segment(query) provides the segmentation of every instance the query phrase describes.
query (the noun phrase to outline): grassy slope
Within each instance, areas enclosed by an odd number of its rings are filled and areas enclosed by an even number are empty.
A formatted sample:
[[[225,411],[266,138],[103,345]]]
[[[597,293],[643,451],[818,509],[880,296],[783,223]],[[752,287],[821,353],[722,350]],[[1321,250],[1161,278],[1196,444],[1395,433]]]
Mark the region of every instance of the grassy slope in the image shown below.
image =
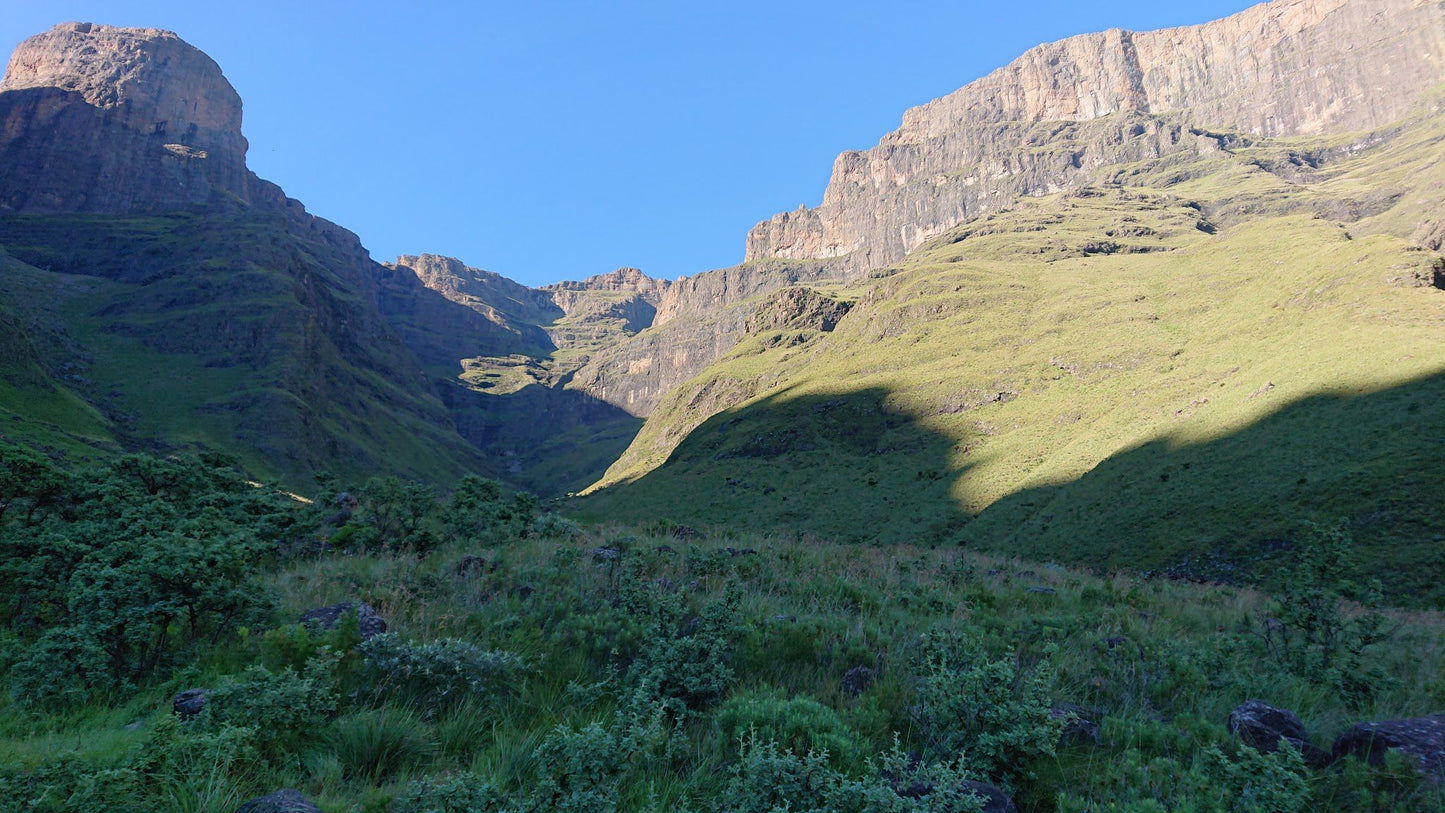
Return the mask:
[[[442,407],[428,394],[401,387],[394,373],[413,365],[398,341],[382,333],[362,341],[344,320],[362,321],[369,304],[337,268],[339,260],[327,246],[290,235],[281,223],[240,215],[205,218],[9,217],[0,222],[0,243],[30,264],[9,260],[0,284],[23,321],[44,366],[69,376],[57,395],[92,420],[92,428],[66,431],[87,446],[92,438],[130,448],[224,450],[237,456],[252,471],[302,484],[316,471],[328,469],[356,477],[385,470],[445,480],[485,464],[454,432]],[[7,398],[4,405],[30,422],[60,423],[47,405]]]
[[[914,719],[915,663],[924,634],[960,629],[989,652],[1029,665],[1049,656],[1057,669],[1047,680],[1049,698],[1081,705],[1101,724],[1101,743],[1069,746],[1034,766],[1039,775],[1016,789],[1023,810],[1114,810],[1108,804],[1151,798],[1170,804],[1171,780],[1206,746],[1229,748],[1228,711],[1248,697],[1296,709],[1321,748],[1355,721],[1435,712],[1445,699],[1439,617],[1425,613],[1394,613],[1395,636],[1366,652],[1365,666],[1381,671],[1376,694],[1350,710],[1329,686],[1294,675],[1270,658],[1261,632],[1273,602],[1255,592],[1119,576],[1111,579],[945,548],[853,546],[744,535],[690,542],[636,528],[602,528],[581,538],[516,540],[491,550],[447,549],[430,556],[346,556],[303,562],[265,577],[283,622],[316,605],[361,598],[379,609],[403,638],[422,640],[452,637],[518,653],[530,667],[517,695],[422,722],[423,709],[398,709],[410,733],[428,746],[418,761],[379,781],[346,776],[329,727],[310,733],[298,757],[245,779],[181,784],[181,799],[193,809],[230,810],[242,799],[280,787],[297,787],[328,810],[380,810],[415,777],[470,770],[508,790],[526,791],[535,783],[536,749],[559,724],[575,728],[613,720],[616,669],[636,645],[619,598],[622,582],[683,584],[688,603],[717,602],[729,584],[739,588],[741,633],[729,658],[738,677],[728,696],[754,692],[778,697],[811,696],[834,710],[867,754],[888,748],[896,731],[909,751],[929,748]],[[268,652],[260,634],[224,643],[196,669],[137,694],[117,708],[83,707],[62,718],[38,718],[0,699],[0,762],[17,767],[40,766],[67,752],[98,768],[119,761],[169,712],[171,691],[214,682]],[[735,747],[712,721],[712,708],[688,730],[671,770],[648,773],[624,788],[621,810],[655,810],[711,810],[735,760]],[[1382,798],[1369,808],[1331,799],[1361,772],[1309,771],[1309,783],[1323,809],[1440,810],[1439,788],[1375,772]],[[841,691],[841,676],[859,664],[878,670],[878,682],[858,698]],[[588,551],[602,544],[622,549],[622,564],[600,567]],[[457,575],[462,555],[482,555],[488,572]],[[725,546],[757,548],[758,555],[730,556]],[[184,794],[204,784],[211,803]]]
[[[1440,506],[1445,489],[1423,473],[1445,466],[1444,350],[1445,293],[1411,284],[1429,278],[1433,257],[1370,225],[1411,218],[1378,193],[1408,175],[1428,198],[1438,122],[1430,122],[1380,149],[1301,175],[1259,168],[1293,152],[1332,146],[1293,142],[1119,168],[1116,188],[1099,195],[1038,199],[973,223],[908,258],[891,277],[854,292],[863,303],[832,332],[799,345],[763,349],[777,337],[755,336],[667,400],[581,510],[593,516],[668,516],[683,522],[722,522],[893,542],[948,539],[1032,556],[1219,576],[1247,567],[1306,518],[1351,520],[1382,575],[1409,561],[1423,575],[1387,586],[1441,603]],[[1357,238],[1338,223],[1309,214],[1338,210],[1342,201],[1371,217]],[[1214,235],[1198,227],[1210,216],[1225,227]],[[702,391],[735,393],[732,399],[701,399]],[[1225,561],[1200,564],[1200,553],[1219,553]]]

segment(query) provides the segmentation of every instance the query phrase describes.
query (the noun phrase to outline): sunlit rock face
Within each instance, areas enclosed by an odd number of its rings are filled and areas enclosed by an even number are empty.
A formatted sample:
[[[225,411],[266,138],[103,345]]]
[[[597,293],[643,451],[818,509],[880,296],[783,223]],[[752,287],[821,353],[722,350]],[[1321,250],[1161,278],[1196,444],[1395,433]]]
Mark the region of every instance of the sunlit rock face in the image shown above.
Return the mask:
[[[0,86],[0,206],[24,212],[128,213],[188,209],[222,200],[281,202],[279,191],[246,172],[247,143],[241,132],[242,100],[213,60],[169,31],[112,27],[85,23],[66,23],[23,41],[13,53]]]
[[[1208,24],[1143,33],[1116,30],[1078,36],[1034,48],[1012,63],[944,97],[905,112],[902,125],[872,149],[839,155],[821,206],[779,214],[753,228],[747,239],[747,258],[828,259],[840,270],[854,272],[892,263],[933,236],[1022,195],[1046,194],[1084,184],[1095,168],[1197,147],[1190,129],[1221,129],[1259,137],[1371,131],[1404,117],[1445,78],[1445,6],[1424,0],[1276,0]]]

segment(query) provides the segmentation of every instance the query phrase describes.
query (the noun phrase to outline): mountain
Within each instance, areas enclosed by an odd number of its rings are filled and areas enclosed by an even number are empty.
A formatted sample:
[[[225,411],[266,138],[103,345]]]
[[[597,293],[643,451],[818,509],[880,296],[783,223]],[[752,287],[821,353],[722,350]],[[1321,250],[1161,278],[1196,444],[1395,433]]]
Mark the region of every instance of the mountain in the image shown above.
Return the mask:
[[[510,480],[535,492],[548,495],[580,490],[595,481],[631,442],[642,422],[636,415],[587,390],[573,379],[595,356],[651,327],[671,282],[653,279],[631,267],[533,290],[493,272],[470,267],[455,258],[424,254],[400,257],[387,268],[397,278],[421,283],[420,296],[385,297],[381,308],[425,364],[461,435],[499,465]]]
[[[627,269],[535,289],[451,258],[419,253],[376,264],[352,233],[318,218],[245,169],[239,100],[214,63],[167,32],[67,23],[20,46],[0,88],[0,376],[7,439],[78,456],[135,448],[230,450],[254,470],[300,481],[319,469],[360,477],[384,470],[443,483],[466,471],[488,472],[543,494],[585,493],[570,506],[587,517],[745,526],[857,540],[947,543],[1050,559],[1232,581],[1268,576],[1306,522],[1346,523],[1395,599],[1440,604],[1444,446],[1445,232],[1445,6],[1417,0],[1277,0],[1202,26],[1141,33],[1114,30],[1044,45],[948,96],[914,109],[873,149],[840,155],[820,206],[777,215],[751,230],[744,263],[667,282]]]
[[[679,371],[627,451],[578,506],[585,515],[755,527],[858,540],[952,543],[1045,559],[1239,581],[1273,573],[1304,521],[1345,522],[1394,597],[1440,604],[1445,491],[1431,474],[1444,468],[1445,262],[1438,253],[1445,197],[1442,6],[1406,0],[1270,3],[1204,26],[1143,34],[1115,31],[1042,46],[1002,70],[905,115],[904,126],[868,152],[841,155],[821,208],[773,217],[752,232],[744,265],[678,282],[672,290],[696,295],[673,309],[695,324],[724,323],[687,349],[716,358]],[[661,340],[678,316],[613,352],[684,351]],[[837,319],[801,318],[807,300],[839,303]]]
[[[169,32],[71,23],[29,39],[16,49],[0,87],[0,244],[5,252],[0,298],[7,343],[30,349],[6,360],[5,438],[84,456],[116,449],[219,449],[234,454],[255,471],[302,484],[324,469],[355,477],[387,471],[440,480],[494,467],[461,437],[414,355],[380,310],[382,297],[426,290],[416,279],[388,279],[352,233],[318,218],[246,169],[240,100],[213,61]]]

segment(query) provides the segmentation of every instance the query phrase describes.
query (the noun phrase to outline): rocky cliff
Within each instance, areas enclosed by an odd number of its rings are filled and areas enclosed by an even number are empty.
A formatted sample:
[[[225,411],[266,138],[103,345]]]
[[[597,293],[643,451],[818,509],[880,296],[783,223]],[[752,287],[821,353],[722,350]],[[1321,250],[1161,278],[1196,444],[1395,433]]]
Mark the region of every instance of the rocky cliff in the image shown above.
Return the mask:
[[[901,126],[870,150],[839,155],[821,206],[777,215],[754,228],[747,238],[747,258],[832,259],[836,269],[855,272],[891,263],[934,236],[1016,198],[1082,186],[1095,168],[1194,146],[1189,129],[1214,128],[1261,136],[1311,135],[1374,130],[1402,117],[1445,80],[1445,7],[1426,0],[1277,0],[1205,25],[1141,33],[1118,30],[1080,36],[1036,47],[1011,64],[944,97],[906,112]]]
[[[154,29],[130,29],[84,23],[67,23],[22,42],[13,54],[0,87],[0,174],[7,179],[0,193],[0,206],[26,212],[99,212],[112,214],[192,208],[221,199],[281,201],[279,191],[247,172],[245,161],[247,143],[241,133],[241,100],[214,61],[170,32]]]

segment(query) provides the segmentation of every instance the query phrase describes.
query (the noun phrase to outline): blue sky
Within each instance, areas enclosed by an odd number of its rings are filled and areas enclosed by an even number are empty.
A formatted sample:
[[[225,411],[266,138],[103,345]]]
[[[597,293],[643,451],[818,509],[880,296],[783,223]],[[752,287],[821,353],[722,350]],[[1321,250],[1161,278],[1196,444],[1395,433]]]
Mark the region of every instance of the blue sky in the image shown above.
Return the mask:
[[[1246,0],[1074,2],[789,2],[785,1],[424,3],[299,0],[213,3],[163,0],[0,0],[0,47],[6,51],[31,34],[68,20],[171,29],[216,59],[243,97],[251,167],[319,214],[356,232],[379,260],[416,252],[445,253],[534,285],[636,265],[654,276],[690,275],[741,261],[746,230],[773,213],[819,203],[835,154],[868,147],[899,123],[904,109],[952,91],[1041,42],[1112,27],[1146,29],[1203,22],[1251,6]]]

